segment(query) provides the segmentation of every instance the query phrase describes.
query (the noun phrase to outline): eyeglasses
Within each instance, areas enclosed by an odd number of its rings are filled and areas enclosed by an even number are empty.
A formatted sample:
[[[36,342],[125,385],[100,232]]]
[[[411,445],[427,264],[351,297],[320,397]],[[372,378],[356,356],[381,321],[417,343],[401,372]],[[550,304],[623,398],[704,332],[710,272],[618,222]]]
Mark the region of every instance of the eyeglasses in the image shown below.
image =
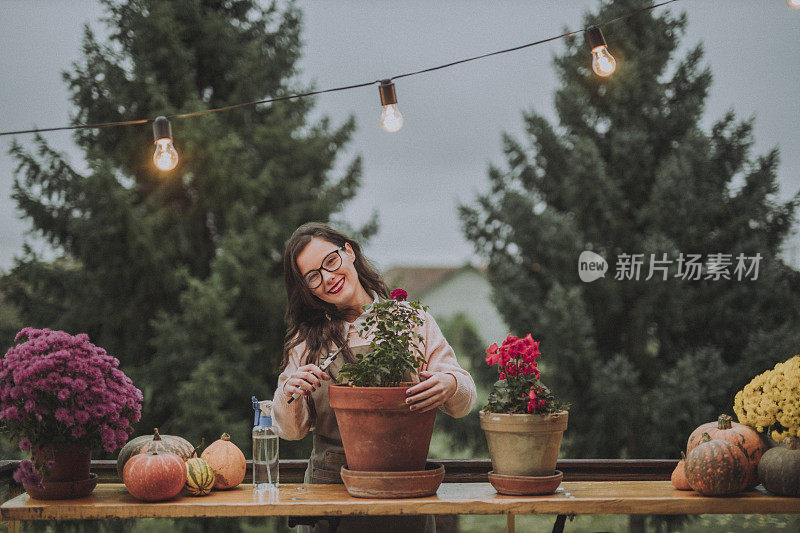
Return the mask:
[[[342,264],[341,251],[345,250],[344,245],[325,256],[319,268],[309,271],[303,278],[306,284],[309,289],[316,289],[322,284],[322,276],[321,271],[325,270],[329,272],[334,272],[340,268]]]

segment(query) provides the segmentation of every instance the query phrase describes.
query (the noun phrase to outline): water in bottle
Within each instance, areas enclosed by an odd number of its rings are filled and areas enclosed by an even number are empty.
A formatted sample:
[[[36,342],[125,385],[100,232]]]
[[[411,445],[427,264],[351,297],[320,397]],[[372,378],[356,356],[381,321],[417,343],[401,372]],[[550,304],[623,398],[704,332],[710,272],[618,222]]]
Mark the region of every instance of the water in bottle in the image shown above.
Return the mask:
[[[271,418],[271,406],[272,402],[268,400],[259,402],[253,398],[255,411],[254,426],[252,431],[253,441],[253,481],[255,490],[263,490],[276,489],[279,484],[279,445],[278,436],[274,430]]]

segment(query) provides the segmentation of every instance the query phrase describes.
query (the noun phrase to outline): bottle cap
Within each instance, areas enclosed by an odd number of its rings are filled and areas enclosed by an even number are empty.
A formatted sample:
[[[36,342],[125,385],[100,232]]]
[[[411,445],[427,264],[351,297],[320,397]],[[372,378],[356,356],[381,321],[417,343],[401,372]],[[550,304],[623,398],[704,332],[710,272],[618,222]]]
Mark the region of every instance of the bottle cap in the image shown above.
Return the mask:
[[[260,403],[255,396],[252,396],[251,400],[254,411],[254,426],[260,425]]]

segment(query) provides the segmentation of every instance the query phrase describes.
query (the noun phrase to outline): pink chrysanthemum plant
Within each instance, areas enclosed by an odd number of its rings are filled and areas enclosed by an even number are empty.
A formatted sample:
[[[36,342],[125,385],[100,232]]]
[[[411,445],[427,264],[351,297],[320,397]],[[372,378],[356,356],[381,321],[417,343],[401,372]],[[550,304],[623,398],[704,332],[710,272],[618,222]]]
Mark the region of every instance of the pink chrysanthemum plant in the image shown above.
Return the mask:
[[[77,445],[88,450],[100,448],[107,452],[113,452],[124,446],[141,416],[142,393],[119,368],[119,361],[103,349],[92,344],[86,334],[71,335],[63,331],[44,329],[24,328],[15,336],[15,343],[0,361],[0,422],[23,451],[34,451],[48,445]],[[42,476],[52,465],[50,461],[42,461],[36,453],[32,453],[32,461],[23,461],[14,475],[16,482],[39,486]]]
[[[552,413],[563,410],[567,410],[569,406],[560,402],[540,380],[540,372],[537,366],[537,359],[540,355],[539,344],[529,333],[524,339],[509,335],[499,347],[495,342],[487,350],[486,362],[490,365],[498,365],[498,379],[494,384],[484,411],[509,414],[539,414]]]

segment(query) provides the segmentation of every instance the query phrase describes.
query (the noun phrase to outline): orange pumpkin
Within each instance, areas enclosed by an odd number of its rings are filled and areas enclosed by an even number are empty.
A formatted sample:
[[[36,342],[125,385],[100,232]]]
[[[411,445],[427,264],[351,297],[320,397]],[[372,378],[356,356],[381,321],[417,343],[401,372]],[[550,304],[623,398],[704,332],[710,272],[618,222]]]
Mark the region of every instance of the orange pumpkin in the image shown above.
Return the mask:
[[[691,487],[688,482],[686,478],[685,469],[685,455],[684,458],[679,461],[671,476],[671,482],[676,489],[681,490],[691,490]]]
[[[747,466],[746,489],[752,488],[759,484],[757,467],[762,456],[767,451],[767,447],[756,431],[749,426],[733,422],[730,416],[722,413],[716,422],[710,422],[702,425],[693,431],[688,440],[686,454],[690,453],[695,447],[699,445],[703,434],[707,432],[711,439],[721,439],[731,443],[742,451],[747,460]]]
[[[152,452],[169,452],[174,453],[180,456],[185,460],[196,456],[195,447],[182,437],[170,435],[160,435],[158,428],[154,428],[154,434],[136,437],[128,442],[119,453],[117,461],[117,471],[119,476],[122,477],[124,468],[126,463],[132,456],[143,453]]]
[[[711,439],[708,433],[704,433],[700,444],[687,454],[685,461],[685,476],[692,489],[706,496],[719,496],[737,493],[745,488],[748,462],[745,455],[738,447],[722,439]]]
[[[238,486],[244,479],[246,472],[246,460],[242,451],[230,440],[230,436],[225,432],[219,439],[211,444],[201,453],[201,458],[205,460],[211,468],[215,477],[214,489],[228,489]]]
[[[176,454],[169,452],[149,452],[132,456],[126,463],[123,470],[123,481],[130,494],[135,498],[146,501],[159,501],[172,498],[179,494],[186,482],[187,468],[184,459]]]

